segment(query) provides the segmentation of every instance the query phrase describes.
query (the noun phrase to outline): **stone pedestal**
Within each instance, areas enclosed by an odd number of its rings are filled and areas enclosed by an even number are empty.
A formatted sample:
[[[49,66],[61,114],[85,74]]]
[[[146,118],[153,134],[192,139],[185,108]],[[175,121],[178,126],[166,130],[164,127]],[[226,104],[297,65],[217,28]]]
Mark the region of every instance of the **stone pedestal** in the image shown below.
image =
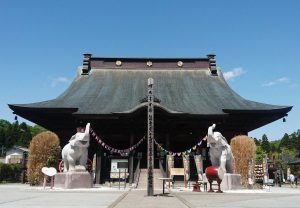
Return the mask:
[[[89,172],[85,171],[86,172],[67,172],[59,173],[55,175],[54,186],[56,188],[74,189],[77,188],[92,188],[92,178]]]
[[[222,190],[226,190],[241,189],[242,187],[241,179],[241,175],[239,174],[233,174],[225,173],[223,179],[221,183],[221,188]]]

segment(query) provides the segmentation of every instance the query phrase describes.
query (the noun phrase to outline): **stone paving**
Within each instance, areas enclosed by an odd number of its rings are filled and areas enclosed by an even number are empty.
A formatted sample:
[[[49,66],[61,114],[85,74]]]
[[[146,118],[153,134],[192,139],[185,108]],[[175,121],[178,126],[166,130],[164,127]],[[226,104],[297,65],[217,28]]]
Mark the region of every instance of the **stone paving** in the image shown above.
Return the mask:
[[[111,188],[102,186],[90,189],[75,189],[71,190],[57,189],[51,190],[48,186],[45,190],[41,187],[32,187],[22,184],[0,184],[0,207],[14,208],[29,207],[50,207],[61,208],[73,207],[102,208],[106,207],[110,208],[117,207],[115,208],[156,207],[185,208],[212,207],[239,208],[243,207],[248,208],[266,208],[270,207],[275,208],[279,207],[292,208],[300,207],[300,188],[291,188],[287,186],[281,188],[277,187],[273,187],[269,188],[252,190],[247,189],[228,191],[222,194],[217,193],[197,192],[192,192],[190,188],[185,189],[180,187],[171,190],[171,193],[164,196],[161,195],[162,189],[155,189],[155,196],[151,197],[146,196],[146,190],[140,190],[126,188],[120,190],[116,187]]]
[[[127,191],[119,190],[116,188],[111,189],[105,188],[102,189],[100,188],[88,190],[84,189],[68,190],[52,190],[48,188],[44,190],[42,187],[29,187],[29,185],[9,185],[0,185],[0,207],[15,208],[24,208],[22,207],[39,208],[43,207],[48,208],[48,207],[63,208],[78,207],[85,208],[83,207],[92,208],[101,208],[108,207],[122,195]]]
[[[155,195],[152,197],[147,197],[147,191],[145,190],[131,190],[126,197],[119,202],[115,207],[116,208],[136,208],[143,207],[148,208],[159,207],[163,207],[182,208],[187,206],[175,196],[171,194],[161,195],[161,191],[156,191]]]
[[[222,194],[208,193],[202,193],[201,195],[190,192],[185,192],[180,194],[180,197],[189,203],[189,207],[208,207],[215,208],[213,207],[236,208],[247,207],[260,208],[275,208],[280,207],[284,208],[291,207],[295,207],[293,208],[299,207],[299,200],[300,194],[285,194],[271,193],[267,194],[263,193],[253,193],[249,194],[245,193],[226,193]]]

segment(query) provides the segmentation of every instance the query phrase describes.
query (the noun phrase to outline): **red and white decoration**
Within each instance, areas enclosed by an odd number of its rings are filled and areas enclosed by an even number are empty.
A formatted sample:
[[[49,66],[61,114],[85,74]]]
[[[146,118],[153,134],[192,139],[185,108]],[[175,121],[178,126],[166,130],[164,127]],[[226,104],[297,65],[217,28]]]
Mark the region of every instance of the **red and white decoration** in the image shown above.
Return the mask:
[[[91,127],[90,132],[92,136],[92,138],[93,138],[103,147],[107,150],[114,153],[120,153],[120,154],[124,153],[128,153],[132,151],[138,147],[145,139],[145,136],[140,139],[137,143],[130,147],[126,149],[120,149],[114,148],[104,142],[95,132]]]

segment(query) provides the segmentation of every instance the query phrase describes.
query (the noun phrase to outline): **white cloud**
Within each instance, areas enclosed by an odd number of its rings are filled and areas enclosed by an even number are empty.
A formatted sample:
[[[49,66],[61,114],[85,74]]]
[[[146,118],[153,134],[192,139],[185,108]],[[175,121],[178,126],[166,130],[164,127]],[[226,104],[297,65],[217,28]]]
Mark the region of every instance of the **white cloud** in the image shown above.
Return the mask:
[[[245,70],[242,69],[244,68],[238,67],[236,68],[235,68],[230,71],[224,72],[223,75],[226,81],[227,80],[234,80],[234,78],[235,78],[242,75],[243,74],[247,73],[246,72]]]
[[[67,84],[71,81],[67,78],[65,77],[60,77],[62,76],[54,78],[53,78],[51,82],[51,87],[55,87],[59,84],[62,83],[63,84]]]
[[[270,81],[261,85],[264,87],[270,87],[278,84],[289,83],[290,83],[290,79],[286,77],[281,77],[281,78],[271,81]]]
[[[269,82],[261,85],[264,87],[268,87],[272,86],[276,84],[276,82],[272,81]]]
[[[300,85],[297,83],[293,83],[288,86],[293,89],[295,88],[298,88]]]
[[[289,83],[290,82],[289,78],[285,77],[281,77],[283,78],[279,78],[277,81],[280,83],[285,82],[285,83]]]

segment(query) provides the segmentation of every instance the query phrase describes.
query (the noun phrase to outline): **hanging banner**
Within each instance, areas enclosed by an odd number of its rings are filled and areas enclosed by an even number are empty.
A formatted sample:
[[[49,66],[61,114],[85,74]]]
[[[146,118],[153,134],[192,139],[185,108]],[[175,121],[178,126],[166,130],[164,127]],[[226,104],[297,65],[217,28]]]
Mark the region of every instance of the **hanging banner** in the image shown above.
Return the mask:
[[[165,153],[170,154],[174,156],[177,156],[175,155],[179,156],[183,155],[190,154],[193,149],[194,151],[198,148],[196,147],[199,146],[202,144],[203,140],[206,140],[206,135],[205,137],[190,148],[181,152],[175,152],[164,149],[153,137],[154,142],[158,149],[160,149],[165,152]]]
[[[198,180],[201,181],[203,180],[203,165],[202,156],[200,155],[196,155],[195,154],[194,159],[196,166],[198,176]]]
[[[98,143],[99,144],[104,148],[109,151],[113,153],[117,153],[121,154],[128,153],[134,150],[145,140],[145,136],[140,139],[136,144],[126,149],[117,149],[112,147],[108,145],[103,141],[101,139],[95,132],[92,128],[90,128],[90,132],[92,136],[92,138],[96,140]]]
[[[167,161],[168,169],[169,175],[171,171],[169,170],[172,168],[174,168],[174,156],[172,154],[168,154],[170,155],[167,155]],[[171,175],[168,176],[173,179],[173,176]]]
[[[189,155],[183,155],[182,157],[183,161],[184,171],[185,176],[185,180],[188,181],[190,177],[190,160]]]
[[[194,152],[197,148],[198,145],[199,147],[206,138],[207,137],[205,137],[194,145],[188,149],[181,152],[175,152],[167,150],[164,148],[158,143],[157,142],[154,137],[154,115],[150,116],[148,114],[148,121],[149,119],[148,127],[148,137],[150,136],[152,139],[152,143],[150,140],[150,150],[154,150],[153,146],[154,142],[157,147],[157,148],[161,150],[161,153],[170,154],[174,156],[179,156],[183,155],[190,154],[193,149]],[[98,144],[99,144],[104,148],[109,151],[113,153],[117,153],[121,154],[128,153],[134,150],[145,140],[146,140],[145,136],[140,139],[136,144],[126,149],[119,149],[112,147],[104,142],[95,132],[91,127],[90,132],[92,138],[96,140]],[[155,153],[152,153],[152,162],[153,160],[153,154]],[[154,112],[153,108],[150,112],[152,111],[152,113]],[[153,106],[153,104],[149,106]],[[149,131],[150,128],[151,131]],[[153,102],[153,97],[152,100]]]

